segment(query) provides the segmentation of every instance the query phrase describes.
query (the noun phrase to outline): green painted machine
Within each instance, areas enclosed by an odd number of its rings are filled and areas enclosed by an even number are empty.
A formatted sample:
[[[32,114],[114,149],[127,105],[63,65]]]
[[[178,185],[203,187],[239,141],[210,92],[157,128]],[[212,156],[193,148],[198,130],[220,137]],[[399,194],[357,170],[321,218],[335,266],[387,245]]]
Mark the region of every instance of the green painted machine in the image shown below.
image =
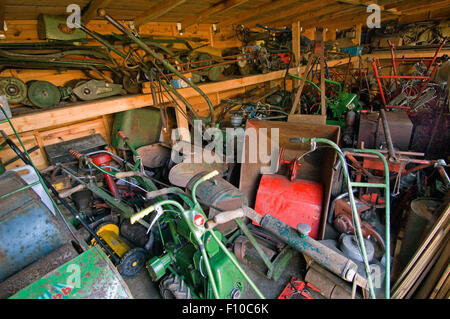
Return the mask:
[[[357,96],[355,93],[347,92],[343,91],[341,83],[339,82],[328,79],[325,79],[325,82],[332,84],[337,86],[337,91],[334,97],[330,98],[326,97],[327,106],[330,111],[327,115],[327,119],[326,123],[329,125],[337,125],[344,129],[347,125],[347,121],[346,116],[347,112],[352,111],[356,113],[361,109],[361,105],[357,98]],[[314,82],[307,80],[305,82],[311,85],[320,93],[320,89]],[[298,80],[302,80],[302,78],[292,74],[289,74],[289,76]]]
[[[329,125],[337,125],[344,129],[346,126],[346,116],[347,112],[352,111],[356,113],[361,109],[361,105],[357,98],[357,96],[355,93],[351,93],[339,90],[335,98],[329,101],[327,106],[331,111],[331,115],[326,123]]]
[[[125,299],[132,298],[131,292],[126,285],[111,262],[99,246],[95,246],[56,269],[52,271],[10,297],[10,299],[114,299]]]
[[[9,109],[7,96],[0,96],[0,110],[4,117],[0,122],[9,124],[21,146],[23,151],[1,130],[0,135],[5,141],[2,145],[8,145],[27,166],[34,171],[38,180],[28,184],[16,171],[7,171],[0,174],[0,257],[0,298],[27,299],[38,298],[42,299],[91,298],[103,299],[110,298],[132,298],[131,292],[112,263],[100,247],[89,248],[63,214],[55,201],[50,195],[49,190],[73,215],[106,251],[110,251],[90,227],[55,189],[39,172],[33,163],[28,152],[4,109]],[[44,204],[42,197],[48,198],[51,204]],[[34,187],[41,187],[42,191],[37,191]]]

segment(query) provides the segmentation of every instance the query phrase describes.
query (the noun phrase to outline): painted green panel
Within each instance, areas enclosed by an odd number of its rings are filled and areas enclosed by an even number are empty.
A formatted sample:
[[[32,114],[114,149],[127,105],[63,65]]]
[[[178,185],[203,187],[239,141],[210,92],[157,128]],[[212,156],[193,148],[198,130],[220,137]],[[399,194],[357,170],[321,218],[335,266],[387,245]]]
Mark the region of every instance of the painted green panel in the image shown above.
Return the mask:
[[[80,255],[31,284],[14,295],[9,299],[125,299],[132,298],[131,292],[111,262],[100,248],[94,246]]]
[[[139,147],[155,143],[159,141],[161,130],[161,125],[160,112],[158,109],[151,107],[146,107],[137,109],[129,110],[115,114],[112,136],[112,145],[119,149],[125,149],[127,148],[123,140],[117,136],[117,131],[122,130],[128,138],[134,148],[139,148]]]

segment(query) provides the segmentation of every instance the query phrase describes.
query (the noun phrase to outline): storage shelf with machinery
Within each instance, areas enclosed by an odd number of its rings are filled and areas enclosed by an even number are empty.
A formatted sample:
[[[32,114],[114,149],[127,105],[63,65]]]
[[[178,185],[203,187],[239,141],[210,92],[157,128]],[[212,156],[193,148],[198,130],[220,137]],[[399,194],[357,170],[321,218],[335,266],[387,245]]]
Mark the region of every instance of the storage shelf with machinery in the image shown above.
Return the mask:
[[[0,267],[0,298],[95,298],[238,299],[256,298],[305,299],[448,298],[448,248],[450,116],[448,112],[450,1],[387,0],[378,5],[380,27],[370,28],[370,4],[359,1],[232,0],[108,1],[92,0],[66,6],[51,0],[21,3],[5,0],[0,5],[0,196],[0,252],[3,257]],[[74,265],[81,267],[82,288],[66,276]],[[25,234],[11,242],[11,232]]]

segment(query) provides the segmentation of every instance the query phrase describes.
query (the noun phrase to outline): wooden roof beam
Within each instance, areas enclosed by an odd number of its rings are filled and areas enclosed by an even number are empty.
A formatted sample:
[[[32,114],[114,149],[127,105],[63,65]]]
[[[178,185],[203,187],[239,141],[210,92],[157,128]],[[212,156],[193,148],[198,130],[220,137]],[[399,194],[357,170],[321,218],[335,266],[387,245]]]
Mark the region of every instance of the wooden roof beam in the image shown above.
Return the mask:
[[[356,8],[354,8],[339,15],[335,15],[331,17],[327,17],[319,19],[314,19],[302,22],[302,27],[305,29],[321,26],[325,28],[343,30],[351,27],[358,24],[363,24],[367,21],[368,14],[365,9],[363,10]],[[396,18],[396,15],[387,13],[382,15],[381,16],[381,21],[385,21],[390,20]]]
[[[186,2],[186,0],[167,0],[154,5],[147,10],[141,15],[135,18],[134,21],[135,26],[137,27],[158,18],[172,10],[176,7]]]
[[[450,0],[427,0],[415,1],[408,0],[410,1],[401,1],[393,4],[385,5],[385,8],[389,8],[394,7],[402,11],[403,14],[408,15],[412,15],[419,14],[424,12],[442,8],[445,8],[450,5]]]
[[[264,4],[254,9],[235,16],[229,19],[223,21],[217,24],[217,28],[222,28],[231,25],[250,20],[252,18],[265,13],[276,10],[280,8],[288,5],[293,3],[293,0],[276,0],[269,3]]]
[[[258,24],[270,24],[285,25],[283,26],[289,25],[296,21],[300,21],[303,27],[303,20],[309,20],[331,14],[341,10],[349,9],[352,6],[345,4],[339,4],[330,6],[325,4],[320,1],[315,1],[316,7],[317,10],[309,10],[305,9],[301,10],[292,10],[286,18],[286,14],[276,15],[269,17],[264,18],[266,19],[261,19],[248,25],[248,27],[252,27]],[[290,13],[294,13],[291,15]]]
[[[226,11],[236,7],[250,0],[226,0],[214,5],[191,17],[184,19],[181,23],[181,27],[183,31],[188,27],[192,25],[200,23],[211,16],[217,13]]]
[[[91,20],[95,19],[98,15],[97,14],[97,10],[100,8],[105,8],[109,5],[112,0],[91,0],[89,3],[83,10],[85,10],[82,16],[82,20],[84,24],[86,24]]]
[[[399,15],[403,14],[394,7],[389,8],[385,8],[385,6],[378,4],[378,1],[372,0],[369,1],[365,0],[340,0],[338,1],[342,3],[351,4],[357,6],[366,6],[366,7],[372,4],[376,4],[380,7],[381,11],[385,11],[395,15]]]

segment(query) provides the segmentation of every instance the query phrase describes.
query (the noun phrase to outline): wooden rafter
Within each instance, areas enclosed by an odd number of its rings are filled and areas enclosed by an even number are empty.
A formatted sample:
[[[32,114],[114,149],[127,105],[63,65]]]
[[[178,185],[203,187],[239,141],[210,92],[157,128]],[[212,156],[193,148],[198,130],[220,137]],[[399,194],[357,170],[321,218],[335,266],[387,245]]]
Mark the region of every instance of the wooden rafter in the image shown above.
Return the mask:
[[[254,9],[235,16],[231,18],[218,23],[218,28],[221,28],[238,23],[239,22],[243,22],[247,21],[252,18],[259,15],[276,10],[287,5],[292,4],[293,0],[278,0],[262,5]]]
[[[97,10],[100,8],[105,8],[109,5],[112,0],[93,0],[89,2],[89,3],[86,10],[85,11],[82,16],[82,21],[86,24],[91,20],[97,17]]]
[[[266,24],[278,22],[284,25],[289,25],[296,21],[310,20],[314,18],[319,17],[350,8],[350,6],[346,4],[327,5],[326,1],[314,1],[315,7],[307,6],[301,6],[294,10],[290,10],[288,14],[283,12],[279,14],[264,18],[248,24],[248,27],[251,27],[257,24]]]
[[[186,2],[186,0],[170,0],[166,1],[163,1],[151,7],[142,14],[134,19],[134,23],[136,27],[156,19],[172,10],[176,7]]]
[[[192,25],[200,23],[211,16],[217,13],[222,13],[226,11],[236,7],[250,0],[226,0],[220,2],[217,4],[210,7],[195,15],[185,19],[181,23],[183,30],[188,27]]]
[[[346,29],[358,24],[362,24],[366,23],[367,18],[368,14],[365,9],[355,8],[346,10],[345,12],[331,16],[305,21],[303,25],[305,29],[310,28],[317,26],[323,26],[329,28],[336,28],[341,30]],[[387,13],[381,15],[381,21],[389,20],[397,16]]]
[[[393,8],[400,10],[403,14],[408,15],[412,15],[419,14],[424,12],[447,7],[450,5],[450,0],[428,0],[414,1],[408,0],[410,1],[401,1],[391,4],[383,6],[388,9]]]
[[[397,15],[401,15],[401,13],[398,9],[394,7],[390,8],[385,8],[385,6],[378,4],[378,1],[370,0],[371,1],[365,0],[339,0],[339,2],[343,3],[350,4],[358,6],[366,6],[366,7],[372,4],[376,4],[380,7],[381,11],[386,11],[392,14]]]

